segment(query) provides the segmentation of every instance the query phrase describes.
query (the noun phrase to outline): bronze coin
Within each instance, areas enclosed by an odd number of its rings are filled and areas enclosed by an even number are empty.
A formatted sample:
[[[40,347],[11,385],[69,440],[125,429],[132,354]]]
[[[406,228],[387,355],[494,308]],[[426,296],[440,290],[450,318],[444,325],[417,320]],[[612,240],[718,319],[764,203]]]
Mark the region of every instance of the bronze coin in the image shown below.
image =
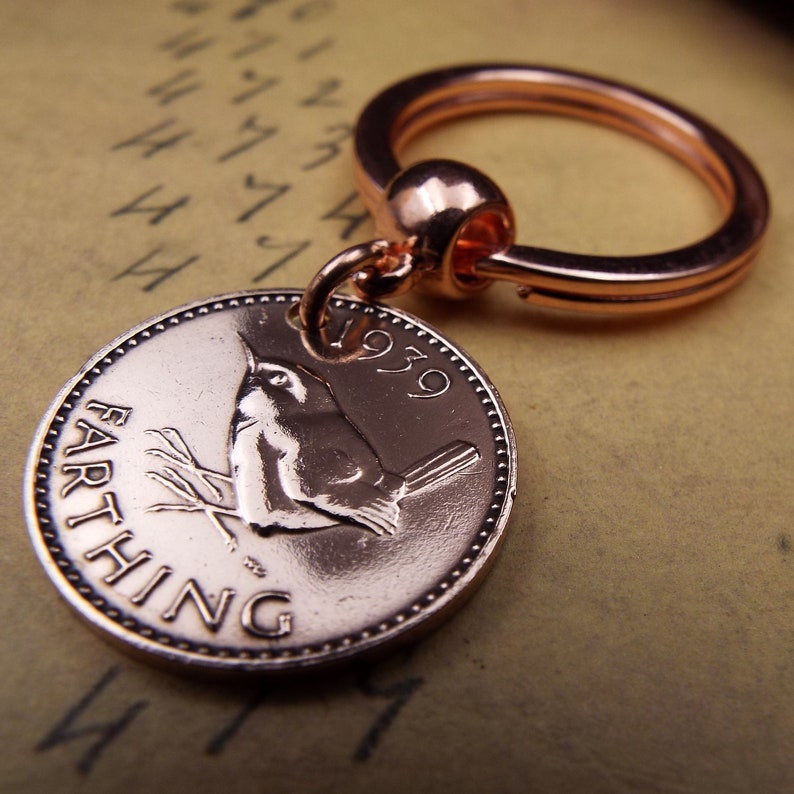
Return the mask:
[[[40,560],[63,597],[82,617],[129,648],[168,661],[217,670],[286,671],[340,661],[415,634],[456,605],[484,573],[499,544],[514,497],[516,470],[513,431],[498,395],[478,366],[434,329],[400,310],[341,296],[332,300],[325,336],[333,355],[317,354],[292,319],[299,291],[283,290],[233,294],[181,307],[132,329],[98,352],[60,392],[38,429],[25,477],[28,526]]]

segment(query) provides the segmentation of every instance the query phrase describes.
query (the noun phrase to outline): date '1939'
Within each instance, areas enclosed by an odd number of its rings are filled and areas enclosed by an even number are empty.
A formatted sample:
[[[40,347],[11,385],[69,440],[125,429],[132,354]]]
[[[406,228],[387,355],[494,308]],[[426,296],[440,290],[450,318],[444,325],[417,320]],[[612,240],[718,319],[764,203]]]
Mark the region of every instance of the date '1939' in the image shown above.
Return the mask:
[[[431,399],[442,395],[449,390],[451,383],[450,376],[443,371],[435,368],[423,368],[420,362],[428,360],[428,356],[412,344],[396,350],[393,334],[383,329],[373,329],[363,334],[360,345],[366,353],[357,359],[361,361],[381,359],[391,354],[397,357],[396,367],[377,367],[376,372],[383,374],[395,375],[410,373],[414,376],[416,390],[407,392],[409,397],[417,399]],[[345,336],[353,323],[353,319],[348,319],[333,346],[341,347]]]

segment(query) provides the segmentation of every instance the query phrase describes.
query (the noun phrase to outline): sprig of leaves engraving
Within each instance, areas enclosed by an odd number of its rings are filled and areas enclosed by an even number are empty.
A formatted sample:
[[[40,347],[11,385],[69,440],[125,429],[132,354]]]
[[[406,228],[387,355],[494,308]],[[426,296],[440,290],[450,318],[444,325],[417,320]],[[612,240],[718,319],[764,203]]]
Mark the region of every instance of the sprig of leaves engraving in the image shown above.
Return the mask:
[[[231,483],[230,476],[202,466],[180,433],[175,428],[164,428],[160,430],[147,430],[146,433],[158,439],[165,447],[147,449],[145,453],[166,461],[171,465],[163,466],[160,472],[147,470],[146,475],[182,500],[178,503],[157,503],[147,508],[147,512],[175,511],[182,512],[197,512],[205,515],[212,525],[219,533],[230,551],[236,550],[238,544],[236,536],[223,522],[223,518],[241,519],[235,508],[223,504],[223,491],[213,481]],[[209,495],[201,495],[201,486]],[[188,475],[184,476],[177,469]]]

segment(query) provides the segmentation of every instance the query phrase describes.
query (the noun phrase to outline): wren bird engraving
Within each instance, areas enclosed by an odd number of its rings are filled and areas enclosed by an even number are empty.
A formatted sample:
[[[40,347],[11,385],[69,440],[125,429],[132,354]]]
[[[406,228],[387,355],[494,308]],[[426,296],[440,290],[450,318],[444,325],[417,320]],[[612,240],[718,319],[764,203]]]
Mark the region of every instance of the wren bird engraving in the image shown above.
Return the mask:
[[[248,366],[238,390],[230,437],[231,474],[239,516],[261,536],[280,531],[308,531],[351,523],[380,535],[395,533],[400,512],[400,500],[465,469],[479,459],[479,453],[473,445],[458,440],[419,461],[400,474],[387,471],[370,443],[342,410],[328,382],[304,366],[279,360],[259,358],[243,340]]]

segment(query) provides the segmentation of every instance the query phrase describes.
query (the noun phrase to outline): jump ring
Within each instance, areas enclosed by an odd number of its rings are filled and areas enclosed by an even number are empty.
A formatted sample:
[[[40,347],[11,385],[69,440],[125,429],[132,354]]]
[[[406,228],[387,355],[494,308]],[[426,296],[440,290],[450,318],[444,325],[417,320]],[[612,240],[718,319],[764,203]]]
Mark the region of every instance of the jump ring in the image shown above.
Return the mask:
[[[299,305],[299,319],[304,330],[311,335],[317,334],[325,323],[328,303],[334,292],[350,278],[369,264],[376,262],[388,251],[390,244],[384,240],[377,240],[351,247],[341,252],[327,263],[314,277],[305,290]]]

